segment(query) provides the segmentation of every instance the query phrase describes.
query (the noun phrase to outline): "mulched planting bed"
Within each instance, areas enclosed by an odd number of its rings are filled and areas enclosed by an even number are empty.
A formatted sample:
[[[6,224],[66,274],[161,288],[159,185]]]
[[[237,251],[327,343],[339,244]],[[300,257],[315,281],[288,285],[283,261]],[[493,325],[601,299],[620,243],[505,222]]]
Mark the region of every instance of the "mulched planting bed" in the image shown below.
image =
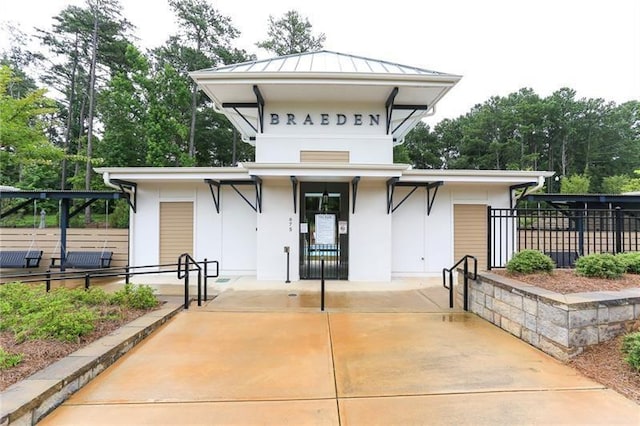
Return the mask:
[[[123,325],[151,311],[125,308],[121,308],[121,317],[117,320],[103,320],[96,323],[94,331],[75,342],[64,342],[53,340],[30,340],[17,344],[12,333],[8,332],[0,332],[0,346],[10,353],[20,353],[24,356],[22,361],[18,366],[5,370],[0,370],[0,392],[13,384],[18,382],[92,342],[107,335]],[[113,307],[108,308],[113,311]]]
[[[619,337],[603,343],[590,347],[583,353],[568,361],[568,365],[576,369],[586,376],[614,390],[639,404],[640,404],[640,372],[634,370],[624,361],[620,349],[623,335]]]
[[[627,288],[640,288],[640,275],[634,274],[625,274],[622,278],[616,279],[592,278],[576,275],[573,269],[557,269],[550,273],[522,274],[510,274],[505,270],[497,269],[490,272],[552,291],[565,294],[584,292],[605,291],[618,291]]]

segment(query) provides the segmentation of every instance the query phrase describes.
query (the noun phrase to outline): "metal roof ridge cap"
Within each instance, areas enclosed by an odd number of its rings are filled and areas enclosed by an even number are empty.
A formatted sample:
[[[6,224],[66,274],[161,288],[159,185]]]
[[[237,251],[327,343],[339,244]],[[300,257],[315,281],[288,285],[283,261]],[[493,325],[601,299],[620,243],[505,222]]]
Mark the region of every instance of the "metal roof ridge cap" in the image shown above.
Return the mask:
[[[407,170],[411,165],[397,163],[389,164],[352,163],[314,162],[309,162],[307,163],[243,163],[243,165],[248,170],[261,168],[266,169],[286,169],[288,168],[303,169],[307,168],[312,169],[320,169],[324,168],[329,169],[353,169],[374,170],[378,169],[395,170]]]

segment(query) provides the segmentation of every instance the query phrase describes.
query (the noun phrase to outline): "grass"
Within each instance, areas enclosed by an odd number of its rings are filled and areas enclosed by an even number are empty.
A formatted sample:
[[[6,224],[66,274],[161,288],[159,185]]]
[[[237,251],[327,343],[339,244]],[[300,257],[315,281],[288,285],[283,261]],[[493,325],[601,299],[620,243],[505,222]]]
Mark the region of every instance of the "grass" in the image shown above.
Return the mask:
[[[7,351],[0,347],[0,371],[8,369],[16,366],[21,363],[23,358],[23,354],[17,354],[11,353]]]

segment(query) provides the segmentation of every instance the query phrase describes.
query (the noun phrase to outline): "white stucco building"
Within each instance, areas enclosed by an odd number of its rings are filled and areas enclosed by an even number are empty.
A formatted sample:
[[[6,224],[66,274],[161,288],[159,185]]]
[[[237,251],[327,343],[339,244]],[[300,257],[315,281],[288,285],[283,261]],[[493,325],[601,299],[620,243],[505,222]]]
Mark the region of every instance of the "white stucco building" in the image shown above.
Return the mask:
[[[255,145],[255,162],[220,168],[97,168],[108,184],[116,187],[124,181],[129,189],[135,188],[136,210],[130,221],[130,265],[174,263],[179,253],[190,252],[197,259],[219,260],[222,275],[251,275],[260,280],[286,280],[286,250],[290,250],[290,279],[319,278],[319,259],[325,258],[327,278],[357,281],[390,281],[393,277],[437,275],[465,253],[479,256],[481,269],[486,266],[486,206],[510,207],[515,188],[540,186],[551,173],[534,171],[416,170],[405,164],[393,164],[393,149],[421,118],[434,113],[437,102],[460,80],[459,76],[328,51],[323,51],[275,58],[198,71],[190,74],[221,113],[225,114],[241,134],[244,142]]]

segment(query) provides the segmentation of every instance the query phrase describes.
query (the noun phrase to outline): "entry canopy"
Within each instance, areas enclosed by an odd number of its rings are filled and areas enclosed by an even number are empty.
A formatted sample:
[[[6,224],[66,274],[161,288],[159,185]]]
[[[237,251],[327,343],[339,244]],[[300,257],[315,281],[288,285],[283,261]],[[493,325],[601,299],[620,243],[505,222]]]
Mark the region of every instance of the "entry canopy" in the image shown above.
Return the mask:
[[[460,80],[459,76],[357,56],[323,50],[248,62],[192,72],[191,76],[214,103],[214,108],[226,115],[241,134],[244,140],[252,144],[257,134],[263,131],[265,105],[302,102],[312,99],[319,104],[323,103],[337,105],[345,103],[376,104],[386,113],[386,133],[393,136],[396,144],[401,143],[402,139],[421,119],[434,113],[437,102]]]
[[[257,213],[261,213],[262,197],[262,184],[264,179],[286,179],[292,181],[295,212],[296,189],[298,181],[315,182],[350,182],[352,186],[353,208],[355,214],[355,200],[358,184],[361,180],[386,182],[387,190],[387,212],[392,214],[407,197],[398,202],[394,202],[394,188],[399,186],[412,188],[411,194],[418,188],[425,188],[429,194],[433,190],[433,196],[429,195],[429,212],[433,204],[438,187],[443,185],[452,186],[471,186],[475,185],[507,187],[511,190],[530,187],[521,196],[527,195],[532,191],[542,186],[547,178],[553,176],[554,172],[536,171],[481,170],[426,170],[414,169],[408,164],[386,164],[382,165],[366,164],[306,163],[298,164],[244,163],[234,167],[165,167],[95,168],[96,172],[102,174],[105,184],[112,187],[118,187],[122,181],[134,186],[145,183],[196,183],[208,185],[213,196],[216,212],[220,213],[220,186],[227,185],[234,189]],[[236,187],[240,185],[255,187],[255,201],[248,200]]]

